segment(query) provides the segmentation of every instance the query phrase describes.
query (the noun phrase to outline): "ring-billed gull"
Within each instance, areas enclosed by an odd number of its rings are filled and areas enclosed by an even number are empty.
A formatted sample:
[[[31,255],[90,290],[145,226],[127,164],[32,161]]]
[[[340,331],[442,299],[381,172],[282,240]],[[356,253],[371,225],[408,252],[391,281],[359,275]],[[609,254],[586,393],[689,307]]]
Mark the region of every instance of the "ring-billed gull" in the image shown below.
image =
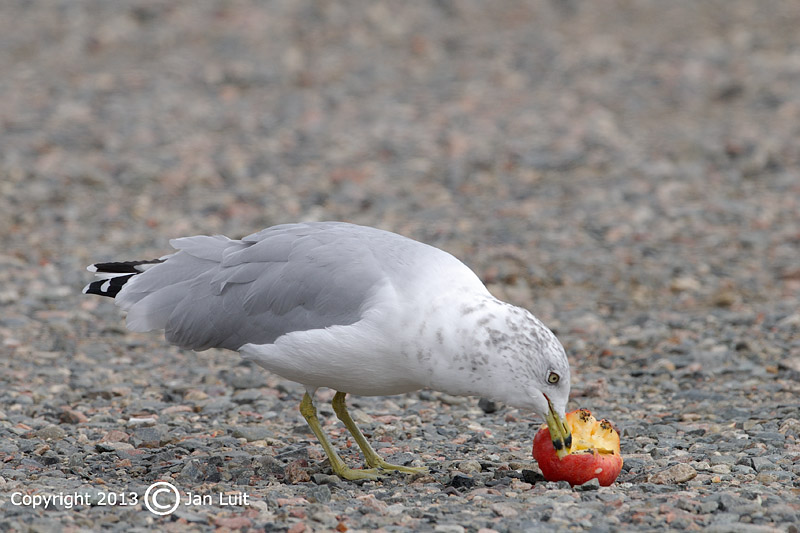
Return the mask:
[[[392,395],[427,388],[451,394],[481,396],[539,414],[547,421],[555,448],[563,453],[570,447],[571,435],[564,418],[570,385],[570,369],[563,347],[552,332],[526,310],[495,299],[469,267],[442,250],[387,231],[339,222],[276,225],[236,241],[223,236],[193,236],[169,241],[179,251],[156,260],[98,263],[87,268],[102,278],[87,285],[83,292],[113,297],[117,305],[127,311],[127,328],[140,332],[164,328],[167,342],[199,351],[214,347],[233,350],[275,374],[303,385],[306,390],[299,409],[323,448],[334,473],[345,479],[373,479],[383,470],[416,472],[424,469],[388,464],[372,448],[347,412],[344,395]],[[336,390],[331,406],[361,449],[369,469],[351,469],[342,461],[321,428],[312,398],[320,386]]]

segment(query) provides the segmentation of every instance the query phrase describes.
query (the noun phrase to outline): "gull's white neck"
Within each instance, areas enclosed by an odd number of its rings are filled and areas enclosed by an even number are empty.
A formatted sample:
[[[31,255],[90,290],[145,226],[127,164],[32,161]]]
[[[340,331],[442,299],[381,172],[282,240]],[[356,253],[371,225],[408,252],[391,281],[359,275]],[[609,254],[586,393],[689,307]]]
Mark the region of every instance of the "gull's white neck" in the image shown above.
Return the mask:
[[[537,336],[542,328],[544,338],[553,334],[527,311],[496,299],[485,291],[463,292],[432,301],[426,314],[418,318],[418,342],[414,342],[408,355],[419,373],[418,378],[430,388],[455,395],[474,395],[498,400],[520,407],[527,407],[529,384],[535,381],[533,365],[529,357],[542,348]]]

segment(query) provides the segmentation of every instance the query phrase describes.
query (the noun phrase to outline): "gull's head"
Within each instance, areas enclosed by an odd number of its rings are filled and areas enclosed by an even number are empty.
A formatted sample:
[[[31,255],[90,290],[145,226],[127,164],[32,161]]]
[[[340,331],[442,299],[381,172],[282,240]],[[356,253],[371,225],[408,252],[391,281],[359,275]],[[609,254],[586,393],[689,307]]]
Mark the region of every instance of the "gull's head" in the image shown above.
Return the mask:
[[[532,357],[532,363],[535,368],[533,381],[529,384],[528,393],[533,403],[533,410],[545,420],[548,426],[554,447],[559,457],[563,457],[568,451],[572,443],[571,431],[565,419],[566,407],[569,399],[570,385],[570,367],[564,350],[561,344],[550,330],[545,328],[550,337],[543,350],[536,355]]]
[[[489,338],[494,337],[495,364],[504,370],[502,387],[494,396],[502,402],[519,408],[533,411],[542,417],[548,425],[554,446],[559,456],[565,455],[571,445],[571,431],[564,418],[570,390],[570,367],[564,348],[552,331],[528,311],[505,303],[505,312],[501,322],[493,320],[495,330],[489,330]]]
[[[438,314],[440,322],[432,327],[426,321],[424,330],[436,332],[436,336],[421,341],[417,368],[420,382],[433,389],[456,395],[469,395],[486,397],[523,410],[532,411],[542,417],[548,424],[555,448],[560,456],[566,454],[571,445],[571,432],[564,418],[570,390],[570,367],[563,347],[552,331],[527,310],[501,301],[488,295],[480,297],[467,293],[461,306],[448,306],[449,313]],[[438,356],[433,357],[433,352],[425,347],[431,344],[439,346]]]

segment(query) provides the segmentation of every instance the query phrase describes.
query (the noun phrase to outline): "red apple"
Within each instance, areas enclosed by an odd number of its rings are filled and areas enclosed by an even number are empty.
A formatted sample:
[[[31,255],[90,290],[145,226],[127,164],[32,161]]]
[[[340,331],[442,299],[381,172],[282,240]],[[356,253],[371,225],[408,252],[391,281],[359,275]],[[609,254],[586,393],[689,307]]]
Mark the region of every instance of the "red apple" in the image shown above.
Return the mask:
[[[571,428],[572,444],[566,455],[559,459],[553,445],[548,427],[544,425],[536,434],[533,443],[533,455],[547,481],[567,481],[573,486],[582,484],[596,477],[601,486],[609,486],[615,481],[621,471],[623,460],[620,454],[620,435],[608,420],[596,420],[588,409],[579,409],[566,415],[566,423]]]

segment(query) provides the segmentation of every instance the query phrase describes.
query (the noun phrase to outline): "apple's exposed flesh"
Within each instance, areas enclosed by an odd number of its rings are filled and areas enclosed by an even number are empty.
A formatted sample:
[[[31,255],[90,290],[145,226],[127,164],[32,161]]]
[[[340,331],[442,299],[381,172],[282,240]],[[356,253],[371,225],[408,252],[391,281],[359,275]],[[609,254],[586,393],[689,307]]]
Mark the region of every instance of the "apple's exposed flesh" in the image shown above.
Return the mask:
[[[533,454],[545,478],[550,481],[568,481],[572,486],[582,484],[596,477],[601,486],[609,486],[615,481],[621,471],[623,460],[620,454],[620,435],[608,420],[596,420],[588,409],[579,409],[566,415],[566,421],[572,432],[572,444],[565,457],[559,458],[553,445],[548,427],[544,424],[534,437]]]

